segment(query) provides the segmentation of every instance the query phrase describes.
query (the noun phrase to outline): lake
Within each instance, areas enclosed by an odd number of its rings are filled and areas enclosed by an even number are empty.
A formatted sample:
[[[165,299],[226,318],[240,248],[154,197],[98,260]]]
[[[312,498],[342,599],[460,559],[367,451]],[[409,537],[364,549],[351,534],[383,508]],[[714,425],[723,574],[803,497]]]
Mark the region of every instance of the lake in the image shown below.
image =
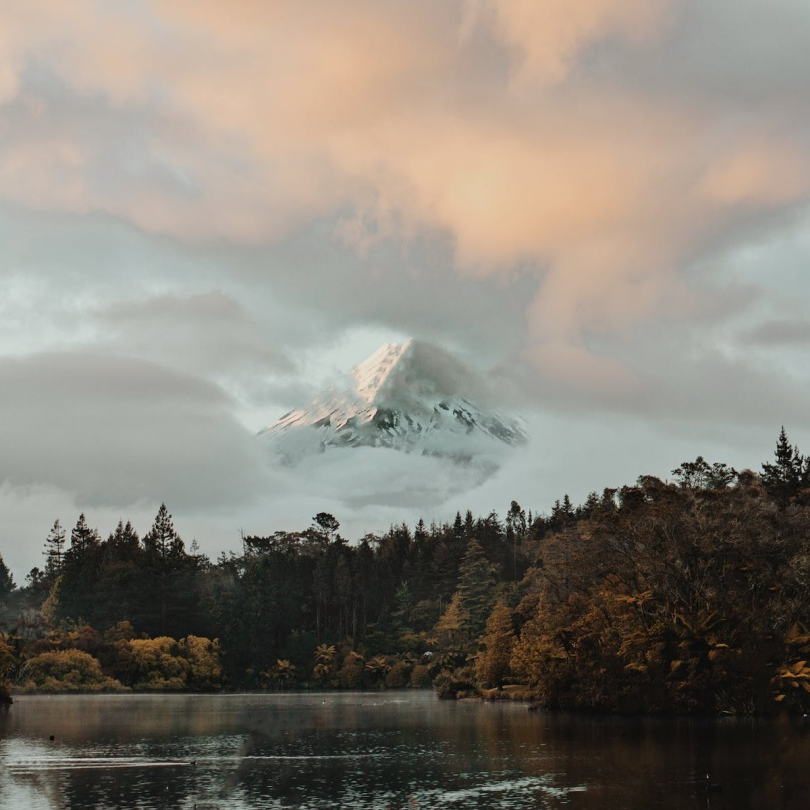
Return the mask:
[[[716,720],[587,717],[529,712],[523,703],[439,702],[431,692],[411,692],[203,695],[20,696],[0,723],[0,807],[5,808],[229,808],[420,808],[730,808],[805,809],[810,807],[810,729],[794,722],[728,718]],[[706,792],[707,771],[723,791]]]

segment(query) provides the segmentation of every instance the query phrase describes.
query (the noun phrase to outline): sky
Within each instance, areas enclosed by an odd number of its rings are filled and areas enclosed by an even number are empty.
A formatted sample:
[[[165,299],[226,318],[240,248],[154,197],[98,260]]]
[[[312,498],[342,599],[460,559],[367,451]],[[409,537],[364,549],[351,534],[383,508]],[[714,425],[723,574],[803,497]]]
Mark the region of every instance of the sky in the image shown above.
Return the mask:
[[[810,5],[797,0],[458,0],[406,3],[395,0],[38,0],[0,0],[0,552],[19,582],[42,558],[43,541],[56,518],[69,529],[83,511],[105,537],[122,517],[144,534],[164,501],[181,536],[213,557],[240,546],[240,534],[304,529],[318,510],[334,513],[350,540],[404,520],[451,521],[457,509],[504,514],[512,500],[541,513],[566,492],[580,502],[589,491],[632,483],[640,473],[662,476],[696,455],[754,470],[770,458],[781,425],[799,449],[810,448],[810,51],[807,47]],[[487,481],[463,492],[434,491],[422,508],[403,507],[394,494],[432,475],[417,458],[331,459],[292,476],[269,457],[255,433],[334,382],[383,343],[414,337],[439,344],[491,379],[503,406],[525,416],[533,441]],[[371,479],[387,481],[391,498],[357,499]]]

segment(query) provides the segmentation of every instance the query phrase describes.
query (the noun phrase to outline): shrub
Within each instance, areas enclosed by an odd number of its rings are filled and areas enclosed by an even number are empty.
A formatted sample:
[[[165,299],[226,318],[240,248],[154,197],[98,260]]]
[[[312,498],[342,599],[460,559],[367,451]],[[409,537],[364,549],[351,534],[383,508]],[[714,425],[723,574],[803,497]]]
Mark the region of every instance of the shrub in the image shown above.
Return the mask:
[[[24,667],[22,687],[24,691],[69,692],[87,691],[91,692],[123,690],[124,688],[118,680],[104,676],[99,661],[89,654],[80,650],[70,649],[44,652],[29,660]]]

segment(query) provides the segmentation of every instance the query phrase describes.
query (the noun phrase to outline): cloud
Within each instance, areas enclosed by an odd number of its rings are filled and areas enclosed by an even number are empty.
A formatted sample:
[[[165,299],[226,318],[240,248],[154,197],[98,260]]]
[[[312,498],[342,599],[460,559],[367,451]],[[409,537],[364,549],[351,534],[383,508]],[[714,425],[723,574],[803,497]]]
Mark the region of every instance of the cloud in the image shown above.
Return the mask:
[[[273,509],[286,516],[319,500],[353,514],[396,519],[393,506],[351,506],[313,471],[312,492],[296,493],[257,460],[248,433],[309,398],[336,369],[346,370],[377,347],[366,342],[416,337],[439,342],[480,370],[496,369],[502,400],[565,421],[571,434],[593,436],[585,426],[624,416],[625,439],[638,429],[677,441],[729,431],[725,450],[786,422],[804,431],[809,380],[805,360],[810,162],[810,53],[804,40],[810,13],[804,2],[627,0],[451,0],[445,3],[169,0],[0,2],[0,245],[0,409],[11,452],[1,470],[9,493],[36,486],[52,500],[101,510],[165,499],[204,535],[207,516],[222,530],[239,526],[235,511],[259,528]],[[288,500],[265,507],[259,495],[270,488]],[[395,487],[429,473],[404,473]]]
[[[780,321],[771,321],[760,324],[745,335],[746,342],[757,345],[778,347],[783,346],[805,346],[810,344],[810,322],[806,320],[784,320]]]
[[[0,469],[0,480],[15,486],[52,486],[72,493],[79,504],[122,507],[144,501],[165,501],[185,509],[250,502],[263,489],[264,469],[253,450],[252,437],[229,415],[229,402],[220,390],[200,380],[126,357],[88,353],[64,352],[0,360],[0,388],[5,392],[0,407],[0,435],[4,451]]]
[[[512,75],[518,86],[533,83],[547,84],[561,80],[572,67],[579,52],[592,43],[614,36],[636,43],[650,39],[668,19],[667,12],[671,4],[666,0],[548,0],[541,2],[530,0],[484,0],[483,6],[476,5],[480,13],[484,9],[494,15],[494,26],[498,34],[518,54]]]
[[[159,362],[169,363],[178,370],[221,379],[235,378],[234,382],[252,375],[259,377],[291,368],[289,362],[283,354],[272,349],[272,336],[236,299],[220,290],[182,296],[175,294],[165,294],[142,300],[124,300],[111,303],[95,313],[95,320],[106,334],[106,342],[122,351]]]
[[[492,1],[403,8],[400,3],[235,3],[144,0],[120,8],[85,0],[70,4],[51,0],[47,12],[11,9],[3,71],[14,76],[1,114],[0,177],[6,197],[31,208],[77,212],[105,211],[147,230],[194,241],[225,240],[261,245],[324,221],[364,252],[379,241],[449,240],[453,270],[495,283],[520,271],[532,273],[540,288],[526,313],[535,350],[558,342],[587,352],[584,332],[611,332],[695,306],[696,290],[683,279],[683,267],[726,233],[774,222],[809,197],[808,122],[789,95],[741,100],[732,93],[708,95],[700,79],[728,91],[746,72],[735,44],[730,65],[717,59],[713,35],[722,36],[727,17],[698,3],[640,2]],[[784,53],[769,47],[765,72],[783,87],[802,65],[791,37]],[[734,43],[758,42],[763,9],[749,2],[737,19]],[[675,56],[688,57],[693,84],[685,88]],[[803,12],[792,4],[786,15],[795,27]]]

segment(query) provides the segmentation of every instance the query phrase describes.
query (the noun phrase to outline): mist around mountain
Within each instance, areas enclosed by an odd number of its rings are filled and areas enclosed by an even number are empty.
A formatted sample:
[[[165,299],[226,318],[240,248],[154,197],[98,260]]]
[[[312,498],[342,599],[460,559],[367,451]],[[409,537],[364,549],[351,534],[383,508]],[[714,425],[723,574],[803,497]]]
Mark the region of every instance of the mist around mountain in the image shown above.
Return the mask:
[[[351,371],[352,384],[344,390],[329,389],[316,396],[306,407],[290,411],[258,434],[273,456],[287,467],[296,468],[297,473],[316,480],[323,465],[339,465],[343,479],[353,482],[347,497],[354,506],[370,503],[405,506],[440,502],[451,495],[476,487],[492,476],[515,450],[526,445],[529,438],[524,421],[496,407],[488,381],[445,350],[425,342],[411,340],[402,344],[387,343]]]

